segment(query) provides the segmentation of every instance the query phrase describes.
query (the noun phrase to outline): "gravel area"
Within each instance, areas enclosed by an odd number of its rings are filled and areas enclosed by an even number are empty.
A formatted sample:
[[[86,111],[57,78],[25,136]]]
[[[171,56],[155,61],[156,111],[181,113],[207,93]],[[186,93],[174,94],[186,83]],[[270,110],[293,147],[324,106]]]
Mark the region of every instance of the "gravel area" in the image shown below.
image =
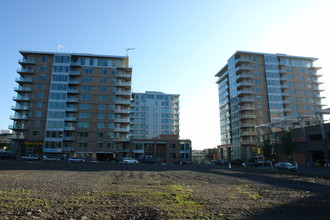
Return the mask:
[[[0,164],[0,219],[282,219],[330,219],[330,180],[329,176],[298,174],[255,168],[231,168],[209,165],[169,165],[141,164],[133,165],[127,164],[48,162],[30,162],[2,160]]]

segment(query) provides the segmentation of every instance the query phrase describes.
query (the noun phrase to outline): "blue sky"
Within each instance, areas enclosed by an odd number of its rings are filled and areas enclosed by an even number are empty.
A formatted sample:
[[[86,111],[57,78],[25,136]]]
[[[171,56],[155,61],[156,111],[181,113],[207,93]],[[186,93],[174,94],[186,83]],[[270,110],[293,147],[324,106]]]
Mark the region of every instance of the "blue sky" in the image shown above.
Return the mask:
[[[240,50],[273,53],[284,53],[292,55],[318,57],[324,76],[321,80],[325,81],[324,88],[330,87],[330,83],[327,74],[330,69],[329,41],[330,1],[278,0],[263,1],[259,0],[242,1],[208,0],[199,1],[191,0],[97,0],[93,1],[41,0],[2,0],[0,4],[1,51],[0,55],[2,79],[0,83],[1,104],[0,113],[0,130],[8,129],[8,125],[12,124],[9,116],[15,114],[12,110],[15,82],[18,75],[15,70],[19,67],[17,60],[21,57],[18,50],[55,51],[57,43],[64,46],[63,52],[74,52],[116,55],[125,55],[125,49],[131,47],[136,49],[129,52],[130,62],[133,67],[133,92],[158,91],[169,93],[180,94],[180,110],[181,138],[191,138],[194,149],[213,148],[220,143],[218,97],[215,73],[226,64],[227,60],[235,51]],[[330,90],[322,95],[329,97]],[[323,103],[328,104],[328,98]]]

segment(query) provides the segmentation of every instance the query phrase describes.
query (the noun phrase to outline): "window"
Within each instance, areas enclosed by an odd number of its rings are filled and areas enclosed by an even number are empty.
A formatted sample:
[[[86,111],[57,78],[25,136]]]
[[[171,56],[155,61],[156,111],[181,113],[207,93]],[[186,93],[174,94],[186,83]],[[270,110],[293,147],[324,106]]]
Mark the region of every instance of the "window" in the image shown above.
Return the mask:
[[[38,89],[43,90],[45,89],[45,85],[43,84],[38,84]]]
[[[81,94],[80,96],[80,100],[90,100],[91,98],[92,97],[88,94]]]
[[[296,90],[292,89],[290,89],[289,88],[288,93],[292,95],[292,94],[296,94]]]
[[[103,74],[107,74],[107,69],[102,69],[101,72]]]
[[[306,78],[302,75],[298,78],[300,78],[300,80],[304,80]]]
[[[116,100],[116,96],[111,96],[110,95],[109,100],[114,102]]]
[[[105,110],[105,104],[99,104],[99,110]]]
[[[104,123],[103,122],[99,122],[98,124],[97,122],[97,128],[102,129],[104,128]]]
[[[82,82],[92,82],[92,77],[82,77]]]
[[[287,83],[289,87],[295,87],[295,83],[293,82],[289,82]]]
[[[78,116],[79,119],[89,119],[90,117],[90,113],[82,112],[83,113],[79,113]]]
[[[82,72],[86,74],[92,74],[93,73],[93,69],[89,68],[83,68],[83,71]]]
[[[80,62],[81,65],[85,65],[86,59],[84,58],[79,58]]]
[[[255,80],[255,84],[259,85],[260,84],[260,80]]]
[[[36,108],[42,108],[43,106],[43,102],[37,102],[36,104]]]
[[[103,132],[97,132],[97,137],[101,138],[100,137],[102,138],[103,136]]]
[[[257,92],[261,92],[261,88],[260,87],[256,87],[255,90]]]
[[[92,58],[90,58],[89,63],[90,66],[93,66],[94,64],[94,59]]]
[[[170,144],[170,149],[176,149],[176,144]]]
[[[42,62],[48,62],[48,56],[42,56]]]
[[[256,100],[262,100],[262,97],[260,96],[256,96]]]
[[[100,88],[100,92],[105,92],[106,91],[106,87],[105,86],[101,86]]]
[[[290,108],[293,110],[297,110],[297,105],[290,105]]]
[[[87,142],[77,142],[77,147],[80,148],[87,148],[88,144]]]
[[[105,114],[103,113],[98,113],[98,119],[105,119]]]
[[[108,118],[109,119],[114,119],[114,114],[113,113],[109,113]]]
[[[40,132],[39,134],[39,131],[33,131],[32,134],[32,136],[39,136]]]
[[[55,56],[55,62],[58,63],[69,63],[70,61],[70,56]]]
[[[81,89],[81,91],[91,91],[91,86],[84,85],[80,87]]]
[[[78,128],[89,128],[89,123],[87,122],[78,122]]]
[[[303,96],[302,101],[306,103],[307,102],[307,98],[304,97]]]
[[[41,72],[46,72],[48,69],[48,67],[46,66],[41,66],[40,68]]]
[[[90,109],[90,104],[88,103],[83,103],[79,104],[79,109]]]
[[[97,143],[97,148],[103,148],[103,143]]]
[[[106,83],[106,78],[101,78],[100,81],[102,83]]]
[[[108,66],[107,61],[107,59],[98,59],[98,66]]]
[[[296,102],[297,98],[296,100],[296,97],[289,97],[289,101],[292,102]]]
[[[287,79],[292,80],[294,80],[294,75],[290,74],[286,74]]]
[[[106,99],[107,98],[103,95],[100,95],[99,97],[99,101],[105,101]]]
[[[109,92],[115,92],[116,91],[116,87],[110,87],[109,90]]]
[[[113,129],[114,127],[114,123],[108,123],[108,129]]]
[[[79,132],[77,133],[78,137],[88,137],[88,132]]]
[[[39,99],[43,99],[44,95],[44,93],[38,93],[38,97]]]

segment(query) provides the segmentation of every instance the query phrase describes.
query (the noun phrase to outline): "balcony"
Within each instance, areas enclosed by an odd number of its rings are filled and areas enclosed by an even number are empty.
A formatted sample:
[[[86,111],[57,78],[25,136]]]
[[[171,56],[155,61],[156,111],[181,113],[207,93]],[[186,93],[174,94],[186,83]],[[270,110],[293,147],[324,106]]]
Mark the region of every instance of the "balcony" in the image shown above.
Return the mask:
[[[240,144],[243,145],[256,145],[256,142],[254,141],[240,141]]]
[[[75,131],[75,127],[71,126],[66,126],[68,127],[64,127],[64,130],[67,131]]]
[[[290,87],[286,84],[281,84],[280,87],[283,88],[288,88]]]
[[[17,69],[17,73],[33,73],[34,72],[33,69],[28,69],[20,68],[22,69]]]
[[[114,130],[114,132],[125,132],[126,133],[130,131],[129,127],[115,127]]]
[[[118,104],[123,104],[130,105],[131,101],[129,100],[116,100],[115,103]]]
[[[131,95],[131,92],[129,91],[116,91],[115,95],[116,93],[116,95],[129,96]]]
[[[239,58],[235,59],[235,61],[236,64],[245,63],[249,63],[253,60],[246,58]]]
[[[250,82],[241,82],[237,83],[237,88],[244,87],[250,87],[254,86],[254,84]]]
[[[129,138],[125,137],[116,137],[115,136],[114,141],[123,142],[129,142]]]
[[[253,70],[252,69],[252,68],[248,66],[240,66],[236,68],[236,72],[247,71]]]
[[[254,111],[255,110],[255,106],[240,106],[239,109],[241,111],[249,110]]]
[[[30,97],[26,96],[28,97],[18,96],[14,96],[12,99],[15,101],[30,101]]]
[[[70,90],[70,88],[66,91],[69,93],[79,93],[79,90],[71,88]]]
[[[242,114],[244,115],[240,115],[239,118],[240,119],[254,119],[257,117],[254,115]]]
[[[29,87],[18,86],[20,87],[16,87],[15,86],[14,91],[19,92],[30,92],[33,90]]]
[[[241,91],[240,89],[237,93],[237,95],[252,94],[254,94],[254,91],[253,90],[243,89]]]
[[[114,121],[116,123],[130,123],[130,119],[128,118],[115,118]]]
[[[254,128],[256,126],[255,123],[242,123],[241,122],[240,127],[253,127]]]
[[[69,80],[68,84],[78,85],[81,83],[79,81],[75,80]]]
[[[21,78],[17,78],[14,80],[18,83],[32,83],[32,78],[27,78],[19,77]]]
[[[74,103],[78,102],[78,99],[74,97],[68,97],[66,101],[69,103]]]
[[[33,59],[26,59],[22,58],[24,59],[19,59],[18,62],[20,64],[35,64],[35,60]]]
[[[244,136],[256,136],[257,135],[256,132],[242,132],[241,135]]]
[[[240,98],[239,97],[238,102],[254,102],[254,99],[252,98]]]
[[[70,64],[72,66],[81,66],[81,63],[78,61],[71,61]]]
[[[24,137],[26,136],[22,135],[13,134],[8,137],[8,138],[14,140],[23,140],[26,138]]]
[[[76,121],[76,117],[65,117],[65,119],[63,120],[68,121]]]
[[[131,87],[131,82],[118,82],[115,84],[119,87]]]
[[[253,76],[251,75],[253,74],[249,74],[243,73],[238,75],[237,76],[237,81],[244,79],[252,79]]]
[[[63,137],[63,140],[66,141],[74,141],[76,139],[73,137]]]
[[[122,72],[121,71],[117,73],[116,76],[122,78],[131,78],[132,77],[132,73]]]
[[[76,71],[70,71],[69,74],[71,76],[80,76],[80,72]]]
[[[73,107],[66,107],[66,111],[69,112],[77,112],[77,108]]]
[[[115,109],[115,113],[122,114],[130,114],[130,110],[128,109],[121,109],[117,108],[119,109]]]
[[[24,106],[26,105],[22,106],[12,106],[11,109],[15,111],[22,111],[29,110],[29,106]]]
[[[25,130],[26,129],[26,125],[22,124],[23,125],[9,125],[8,128],[12,130]]]
[[[28,118],[28,116],[26,115],[17,115],[13,116],[10,116],[10,119],[13,120],[27,120]]]

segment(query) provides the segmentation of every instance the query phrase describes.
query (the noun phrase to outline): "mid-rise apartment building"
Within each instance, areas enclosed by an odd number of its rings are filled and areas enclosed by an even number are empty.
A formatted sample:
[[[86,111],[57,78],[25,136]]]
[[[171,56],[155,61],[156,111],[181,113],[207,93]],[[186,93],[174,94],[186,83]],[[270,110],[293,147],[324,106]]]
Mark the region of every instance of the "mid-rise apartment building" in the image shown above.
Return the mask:
[[[236,159],[249,159],[253,157],[253,148],[261,144],[263,135],[269,131],[255,128],[259,125],[284,120],[282,119],[296,118],[301,115],[317,111],[322,109],[321,96],[320,81],[318,80],[321,75],[317,72],[320,68],[313,65],[317,58],[296,56],[292,56],[284,54],[272,54],[241,51],[238,51],[230,57],[226,65],[216,74],[218,86],[221,136],[220,154],[224,158],[229,160]],[[306,121],[306,125],[314,124],[317,120],[311,119]]]
[[[131,138],[136,139],[150,139],[162,134],[167,135],[179,135],[179,94],[167,94],[160,92],[154,92],[148,91],[144,93],[132,93],[131,114],[131,124],[130,128],[131,134]]]
[[[129,134],[132,69],[129,65],[129,59],[125,56],[118,56],[98,55],[79,53],[20,51],[23,57],[18,61],[21,66],[16,72],[20,75],[16,80],[19,86],[14,89],[18,93],[13,99],[17,104],[11,108],[16,112],[11,118],[14,124],[9,128],[13,130],[12,138],[13,142],[12,146],[20,151],[20,154],[58,154],[70,156],[79,156],[86,155],[94,159],[103,157],[107,154],[111,154],[115,151],[121,154],[128,152],[129,146]]]

